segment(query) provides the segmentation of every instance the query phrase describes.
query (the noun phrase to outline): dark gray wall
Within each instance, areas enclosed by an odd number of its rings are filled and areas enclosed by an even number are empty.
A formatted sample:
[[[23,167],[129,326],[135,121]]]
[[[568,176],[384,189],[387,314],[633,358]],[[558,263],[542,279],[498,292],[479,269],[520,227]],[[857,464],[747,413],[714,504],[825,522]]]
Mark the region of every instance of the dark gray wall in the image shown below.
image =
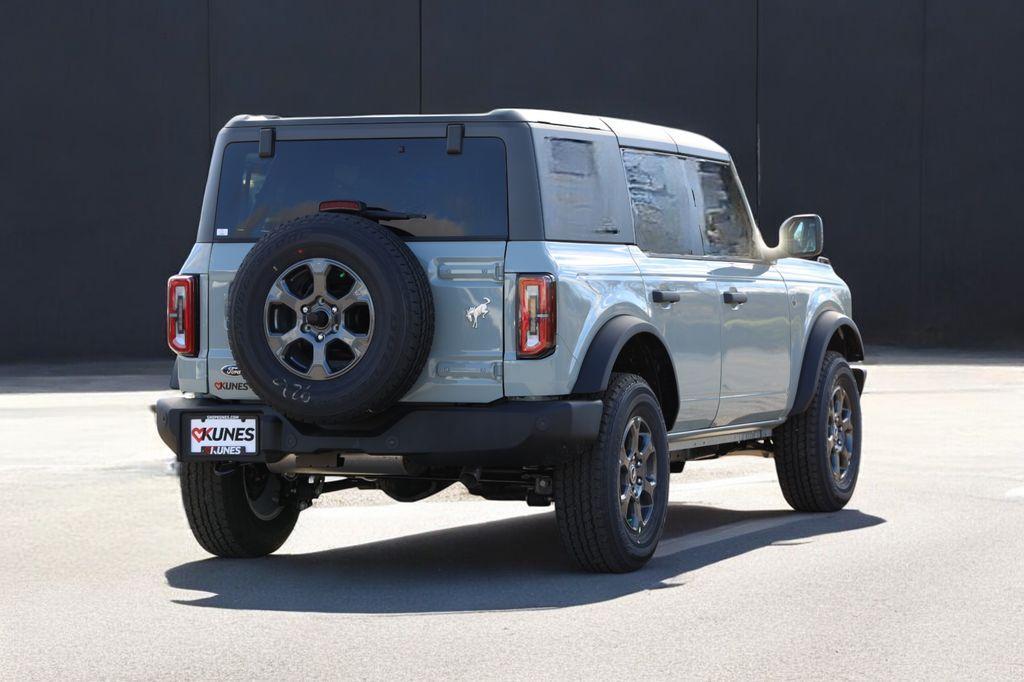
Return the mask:
[[[0,318],[0,360],[162,355],[164,281],[179,266],[194,238],[212,137],[234,113],[323,114],[467,111],[513,106],[563,109],[647,120],[707,133],[732,151],[768,239],[786,214],[820,211],[826,221],[826,251],[854,291],[856,315],[869,341],[976,346],[1020,346],[1024,335],[1024,306],[1016,299],[1015,259],[1024,247],[1017,188],[1024,185],[1020,113],[1024,108],[1024,4],[1008,0],[702,0],[637,3],[599,1],[483,3],[466,0],[389,0],[381,2],[171,0],[63,6],[59,13],[42,4],[6,9],[0,29],[0,122],[6,138],[0,154],[0,236],[6,304]]]
[[[686,2],[629,3],[624,1],[556,2],[537,0],[501,3],[472,0],[424,1],[423,12],[423,112],[486,110],[501,107],[549,108],[629,118],[696,131],[714,138],[733,153],[742,175],[754,181],[756,165],[756,66],[754,4],[749,0],[701,0]]]

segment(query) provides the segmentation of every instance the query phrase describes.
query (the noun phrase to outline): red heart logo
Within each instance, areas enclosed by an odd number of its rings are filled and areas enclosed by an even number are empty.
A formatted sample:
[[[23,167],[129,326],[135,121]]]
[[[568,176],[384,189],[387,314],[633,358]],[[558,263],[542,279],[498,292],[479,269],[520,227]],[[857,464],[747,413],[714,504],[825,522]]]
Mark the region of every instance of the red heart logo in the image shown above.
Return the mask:
[[[203,427],[192,428],[192,435],[193,439],[197,442],[202,442],[206,436],[207,428]]]

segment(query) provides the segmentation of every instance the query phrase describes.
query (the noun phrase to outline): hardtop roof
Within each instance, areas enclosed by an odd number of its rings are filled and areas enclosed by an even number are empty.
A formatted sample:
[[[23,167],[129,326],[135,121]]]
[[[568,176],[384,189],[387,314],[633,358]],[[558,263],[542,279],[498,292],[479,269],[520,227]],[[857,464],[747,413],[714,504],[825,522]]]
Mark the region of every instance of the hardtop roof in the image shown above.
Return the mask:
[[[224,127],[247,127],[363,124],[508,122],[553,125],[610,132],[617,136],[621,145],[664,151],[676,151],[686,154],[729,160],[727,151],[709,138],[687,131],[634,121],[557,111],[524,109],[496,109],[485,113],[461,114],[410,114],[354,116],[296,117],[281,117],[273,115],[239,115],[232,118]]]

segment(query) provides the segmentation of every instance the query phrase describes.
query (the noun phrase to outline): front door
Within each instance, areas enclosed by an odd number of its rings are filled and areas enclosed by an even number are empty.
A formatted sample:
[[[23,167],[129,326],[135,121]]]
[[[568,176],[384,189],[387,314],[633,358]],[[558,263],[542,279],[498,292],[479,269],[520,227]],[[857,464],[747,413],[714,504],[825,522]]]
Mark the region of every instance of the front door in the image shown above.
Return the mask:
[[[764,263],[740,262],[720,262],[710,273],[717,286],[722,317],[722,354],[721,397],[715,426],[776,420],[781,416],[786,406],[790,375],[790,344],[789,299],[785,283],[774,267]]]
[[[722,320],[721,398],[714,426],[722,426],[770,421],[782,417],[786,406],[790,374],[790,305],[786,284],[773,265],[761,259],[761,244],[738,178],[732,164],[694,159],[688,164],[689,181],[693,189],[700,218],[705,257],[714,265],[708,273],[717,286]]]

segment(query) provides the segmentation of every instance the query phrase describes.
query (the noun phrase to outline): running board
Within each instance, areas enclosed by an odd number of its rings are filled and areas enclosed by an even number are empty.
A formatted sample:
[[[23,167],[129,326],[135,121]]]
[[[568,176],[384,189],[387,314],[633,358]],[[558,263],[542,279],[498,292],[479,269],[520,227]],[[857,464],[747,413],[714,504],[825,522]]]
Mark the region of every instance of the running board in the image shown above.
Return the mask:
[[[672,433],[668,435],[670,451],[677,451],[722,444],[767,438],[771,436],[773,428],[776,424],[772,421],[758,424],[749,424],[696,431]]]

